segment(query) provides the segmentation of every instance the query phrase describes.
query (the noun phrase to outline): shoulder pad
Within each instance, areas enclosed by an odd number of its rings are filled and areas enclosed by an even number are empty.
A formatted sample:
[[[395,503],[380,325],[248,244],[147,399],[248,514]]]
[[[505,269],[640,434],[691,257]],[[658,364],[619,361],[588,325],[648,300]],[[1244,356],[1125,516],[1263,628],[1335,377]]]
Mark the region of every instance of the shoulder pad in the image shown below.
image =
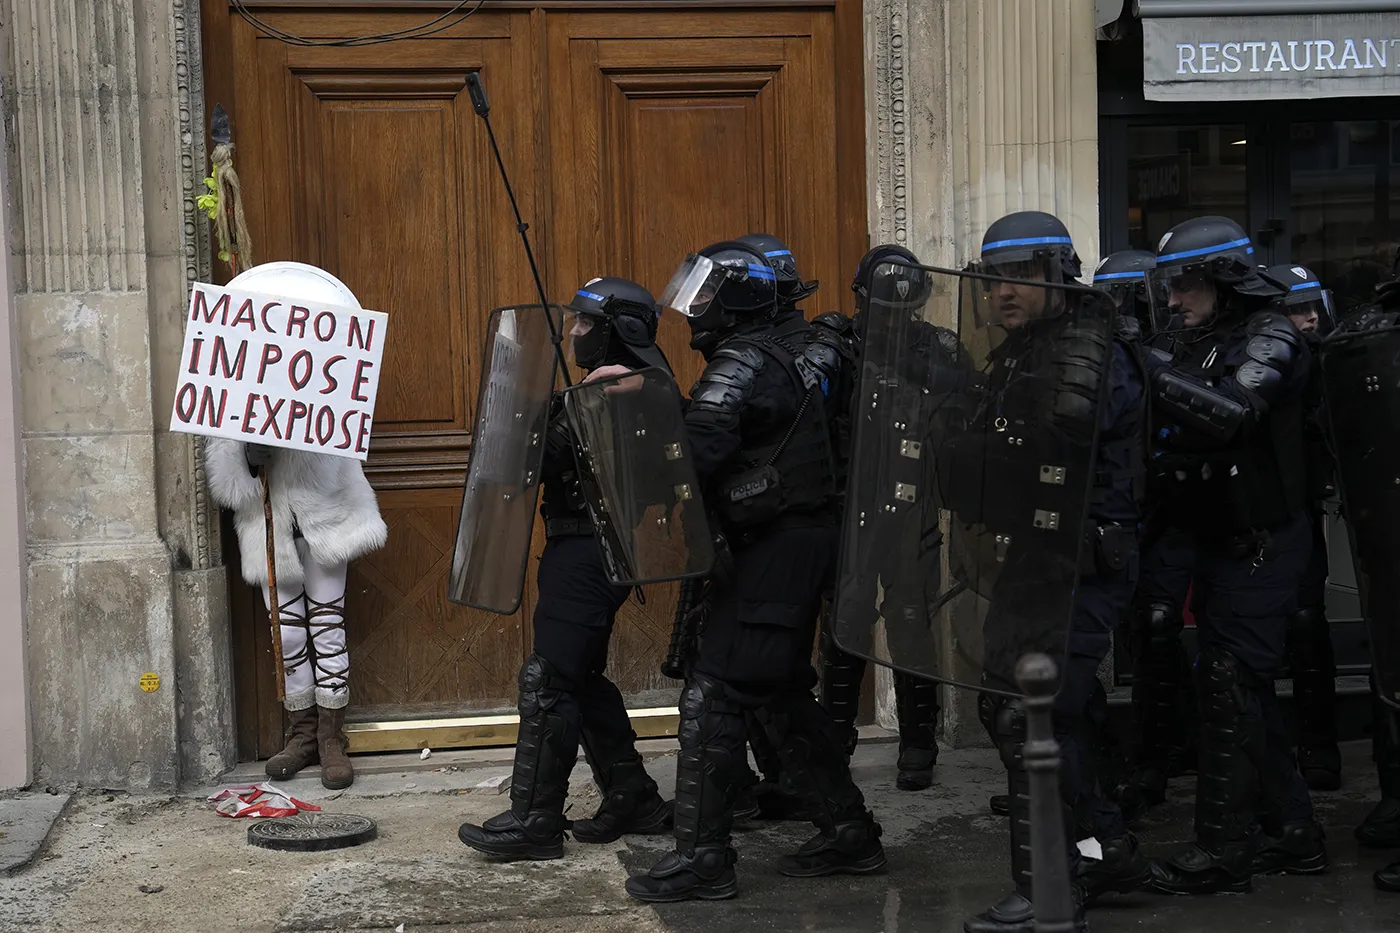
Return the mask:
[[[826,312],[814,318],[810,323],[815,327],[833,331],[842,336],[848,336],[853,329],[853,323],[851,318],[841,312]]]
[[[758,376],[766,363],[766,356],[756,345],[743,341],[732,341],[716,351],[689,394],[693,405],[735,411],[752,395]]]
[[[1115,337],[1128,343],[1137,343],[1141,341],[1143,336],[1141,323],[1137,318],[1130,315],[1119,314],[1115,322]]]
[[[1286,316],[1275,311],[1267,311],[1255,314],[1248,321],[1246,332],[1250,337],[1263,336],[1283,341],[1296,348],[1303,345],[1302,335]]]
[[[938,344],[945,354],[956,358],[962,350],[962,346],[957,334],[948,328],[937,325],[929,325]]]

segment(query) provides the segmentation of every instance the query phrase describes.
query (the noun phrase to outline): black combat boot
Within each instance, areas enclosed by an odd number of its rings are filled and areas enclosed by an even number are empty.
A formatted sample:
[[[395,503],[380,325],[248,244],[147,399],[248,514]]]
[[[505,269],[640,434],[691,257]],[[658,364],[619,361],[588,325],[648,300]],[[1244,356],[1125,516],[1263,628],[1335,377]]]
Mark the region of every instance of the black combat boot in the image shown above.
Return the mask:
[[[633,876],[625,883],[628,895],[647,903],[667,903],[694,899],[716,900],[734,897],[738,891],[734,866],[737,856],[729,844],[733,816],[732,809],[739,763],[744,755],[747,733],[742,707],[730,700],[722,683],[703,674],[693,673],[681,695],[676,794],[673,819],[676,850],[662,857],[646,874]]]
[[[478,826],[467,822],[459,828],[459,840],[484,854],[508,861],[562,858],[565,831],[568,825],[563,816],[569,777],[576,761],[578,742],[577,704],[569,691],[570,685],[545,658],[532,654],[523,665],[519,677],[519,707],[520,721],[510,793],[511,808]]]
[[[1341,783],[1341,762],[1337,736],[1335,679],[1336,667],[1333,647],[1324,606],[1302,607],[1291,617],[1288,633],[1288,647],[1293,670],[1294,704],[1297,720],[1299,768],[1308,787],[1313,790],[1337,790]]]
[[[795,688],[779,695],[758,714],[783,762],[784,770],[810,805],[819,833],[795,852],[779,859],[778,871],[791,877],[814,877],[835,874],[865,874],[882,870],[887,860],[880,842],[881,829],[865,806],[863,796],[851,778],[848,764],[842,753],[842,733],[809,692]]]
[[[1022,752],[1025,739],[1025,718],[1019,704],[1004,698],[983,694],[979,699],[979,717],[998,748],[1007,776],[1011,859],[1012,891],[985,911],[965,921],[964,933],[1034,933],[1035,920],[1032,900],[1031,829],[1029,776],[1024,767]],[[1084,915],[1085,891],[1076,879],[1072,884],[1076,931],[1087,931]],[[1068,808],[1066,808],[1066,829],[1068,833]]]
[[[938,756],[937,733],[940,684],[897,671],[894,676],[900,741],[896,787],[902,790],[914,791],[926,789],[932,785],[934,768]]]
[[[1329,864],[1323,827],[1315,821],[1296,821],[1283,824],[1277,831],[1266,831],[1259,836],[1253,859],[1253,872],[1262,875],[1282,874],[1295,875],[1311,875],[1325,872]]]
[[[1083,888],[1085,904],[1090,906],[1101,896],[1112,893],[1127,894],[1146,888],[1152,877],[1151,863],[1140,852],[1136,838],[1131,833],[1116,839],[1100,840],[1101,859],[1082,858],[1075,878]]]
[[[1250,890],[1256,832],[1254,818],[1257,790],[1256,763],[1265,760],[1267,741],[1255,676],[1227,651],[1217,646],[1207,646],[1201,653],[1197,674],[1201,687],[1202,751],[1197,782],[1196,843],[1174,858],[1153,862],[1151,887],[1163,893],[1184,895],[1228,892],[1238,893]]]
[[[1135,609],[1131,634],[1135,663],[1132,701],[1135,735],[1132,759],[1125,778],[1114,788],[1111,795],[1119,805],[1127,822],[1137,821],[1148,809],[1165,802],[1168,779],[1186,768],[1183,762],[1190,754],[1187,730],[1192,719],[1180,699],[1190,691],[1190,669],[1180,637],[1184,622],[1178,610],[1165,603],[1152,603]]]
[[[603,801],[593,818],[573,821],[572,830],[574,838],[581,843],[603,844],[612,842],[626,834],[655,835],[669,832],[672,824],[672,805],[660,796],[656,783],[649,777],[639,756],[634,759],[616,762],[605,773],[595,772],[595,778],[603,795]]]

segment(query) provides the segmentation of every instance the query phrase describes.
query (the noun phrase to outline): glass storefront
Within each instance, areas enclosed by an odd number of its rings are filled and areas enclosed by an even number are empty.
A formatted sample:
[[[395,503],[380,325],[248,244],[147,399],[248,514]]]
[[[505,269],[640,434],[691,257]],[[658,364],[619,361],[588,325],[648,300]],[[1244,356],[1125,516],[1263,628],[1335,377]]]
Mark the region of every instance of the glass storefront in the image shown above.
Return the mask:
[[[1400,242],[1400,203],[1400,120],[1367,120],[1296,123],[1290,125],[1291,254],[1288,260],[1311,268],[1334,293],[1342,315],[1368,298],[1377,283],[1390,277]]]
[[[1127,219],[1128,242],[1133,249],[1154,250],[1158,242],[1175,224],[1207,212],[1229,217],[1244,225],[1248,224],[1246,174],[1247,138],[1244,124],[1227,125],[1182,125],[1132,126],[1128,128]]]

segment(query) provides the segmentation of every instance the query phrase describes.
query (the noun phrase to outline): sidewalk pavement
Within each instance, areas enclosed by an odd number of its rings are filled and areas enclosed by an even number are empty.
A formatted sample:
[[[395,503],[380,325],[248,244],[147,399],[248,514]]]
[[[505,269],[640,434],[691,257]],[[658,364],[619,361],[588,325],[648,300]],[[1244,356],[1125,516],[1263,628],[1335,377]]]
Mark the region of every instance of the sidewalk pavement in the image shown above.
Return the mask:
[[[621,886],[629,873],[644,871],[669,845],[666,837],[632,837],[604,847],[567,842],[564,860],[507,865],[490,863],[457,842],[456,827],[465,820],[479,822],[505,808],[507,766],[500,751],[362,758],[356,785],[342,793],[323,790],[314,771],[279,786],[328,810],[362,814],[378,821],[379,838],[359,848],[321,853],[280,853],[246,845],[247,821],[218,817],[203,799],[209,788],[171,796],[75,794],[31,865],[0,881],[0,933],[95,931],[285,932],[431,930],[437,933],[713,933],[717,930],[772,933],[917,933],[961,930],[961,920],[1004,894],[1008,879],[1006,822],[987,811],[987,798],[1005,783],[995,753],[985,749],[944,751],[931,790],[910,794],[893,788],[895,745],[865,741],[856,753],[854,772],[883,825],[890,866],[881,876],[802,880],[782,878],[772,867],[777,856],[800,845],[812,833],[808,826],[780,822],[738,835],[740,895],[735,901],[648,907],[628,900]],[[1350,834],[1377,790],[1366,744],[1346,747],[1346,788],[1337,794],[1318,795],[1319,811],[1328,827],[1334,870],[1324,877],[1257,879],[1252,895],[1187,899],[1141,894],[1120,899],[1090,913],[1095,933],[1267,930],[1364,932],[1400,930],[1400,898],[1375,891],[1368,877],[1388,853],[1359,852]],[[1149,854],[1169,854],[1190,837],[1191,779],[1174,781],[1172,801],[1151,815],[1139,833]],[[674,743],[645,742],[649,769],[668,794],[674,781]],[[591,815],[599,800],[582,761],[573,776],[572,816]],[[229,776],[228,785],[261,778],[251,767]]]

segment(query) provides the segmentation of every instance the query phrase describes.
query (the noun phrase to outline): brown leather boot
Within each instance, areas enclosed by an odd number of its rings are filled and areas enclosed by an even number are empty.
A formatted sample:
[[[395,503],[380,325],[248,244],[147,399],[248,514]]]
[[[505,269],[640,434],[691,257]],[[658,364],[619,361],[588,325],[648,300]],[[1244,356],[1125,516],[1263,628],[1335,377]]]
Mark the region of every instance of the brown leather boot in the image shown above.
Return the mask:
[[[265,771],[268,776],[277,779],[289,779],[309,765],[318,762],[317,734],[318,720],[317,709],[313,707],[307,709],[289,712],[290,730],[286,746],[266,762]]]
[[[354,773],[352,764],[347,754],[348,743],[344,731],[345,708],[331,709],[318,707],[319,716],[317,728],[317,738],[321,768],[322,785],[329,789],[345,789],[353,783]]]

